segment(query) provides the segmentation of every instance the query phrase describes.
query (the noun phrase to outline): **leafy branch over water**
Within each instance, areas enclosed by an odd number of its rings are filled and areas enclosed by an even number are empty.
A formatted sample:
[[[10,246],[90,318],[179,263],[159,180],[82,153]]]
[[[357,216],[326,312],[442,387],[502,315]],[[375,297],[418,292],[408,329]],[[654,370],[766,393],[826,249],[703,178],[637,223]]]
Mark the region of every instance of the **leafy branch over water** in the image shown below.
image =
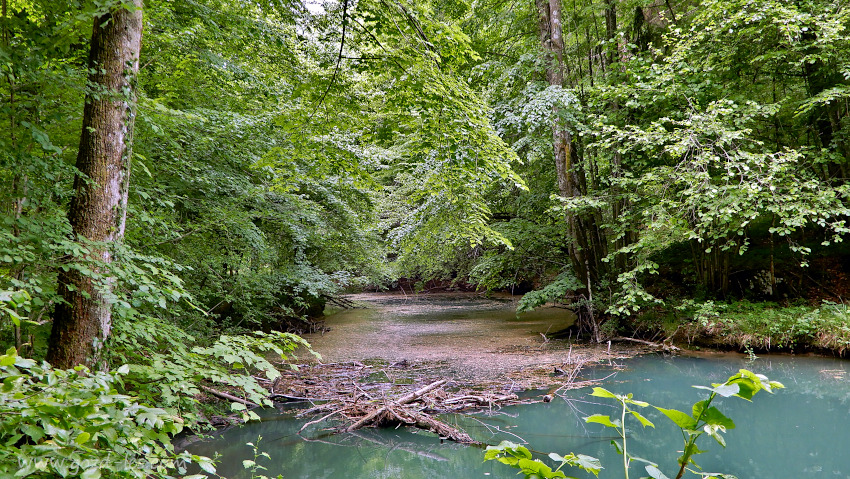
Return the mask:
[[[652,406],[666,416],[681,430],[684,446],[677,462],[679,467],[675,479],[681,479],[686,471],[707,479],[726,479],[734,477],[726,474],[699,472],[687,466],[698,467],[692,457],[705,451],[699,449],[696,442],[704,433],[713,438],[723,447],[727,445],[722,434],[735,427],[735,423],[711,403],[718,397],[737,397],[750,401],[761,389],[771,393],[776,389],[785,388],[781,383],[769,380],[766,376],[742,369],[723,383],[714,383],[710,386],[693,386],[698,389],[709,391],[707,399],[694,403],[690,414],[682,411]],[[560,463],[554,470],[539,459],[535,459],[526,447],[508,441],[504,441],[497,446],[489,446],[485,453],[485,460],[496,460],[520,470],[527,479],[569,478],[561,469],[566,465],[584,470],[597,475],[602,468],[600,461],[590,456],[571,454],[564,456],[552,453],[547,456]],[[632,460],[645,463],[644,469],[648,475],[641,479],[669,479],[653,461],[633,456],[628,452],[625,422],[629,415],[643,426],[656,427],[653,423],[633,407],[645,408],[652,405],[646,402],[633,399],[633,394],[619,395],[600,387],[595,387],[590,395],[617,401],[621,407],[620,419],[598,414],[584,418],[587,423],[597,423],[616,430],[621,440],[611,441],[623,458],[624,478],[628,479]]]

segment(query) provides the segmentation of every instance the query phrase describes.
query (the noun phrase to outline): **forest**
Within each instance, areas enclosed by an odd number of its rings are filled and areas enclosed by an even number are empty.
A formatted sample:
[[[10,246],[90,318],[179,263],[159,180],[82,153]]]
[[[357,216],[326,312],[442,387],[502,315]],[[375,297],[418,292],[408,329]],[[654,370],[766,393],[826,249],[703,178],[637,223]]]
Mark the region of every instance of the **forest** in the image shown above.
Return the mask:
[[[288,360],[328,307],[344,305],[346,292],[459,290],[520,295],[518,313],[556,302],[577,313],[576,332],[590,344],[621,337],[662,343],[685,342],[743,351],[812,351],[843,356],[850,345],[850,252],[843,241],[850,230],[850,13],[842,2],[826,0],[171,0],[3,0],[0,27],[0,240],[0,398],[0,475],[23,477],[170,477],[188,461],[214,472],[211,459],[173,450],[167,437],[203,422],[202,393],[228,391],[256,404],[270,404],[257,375],[273,380],[281,374],[270,356]],[[125,458],[158,457],[145,463]]]

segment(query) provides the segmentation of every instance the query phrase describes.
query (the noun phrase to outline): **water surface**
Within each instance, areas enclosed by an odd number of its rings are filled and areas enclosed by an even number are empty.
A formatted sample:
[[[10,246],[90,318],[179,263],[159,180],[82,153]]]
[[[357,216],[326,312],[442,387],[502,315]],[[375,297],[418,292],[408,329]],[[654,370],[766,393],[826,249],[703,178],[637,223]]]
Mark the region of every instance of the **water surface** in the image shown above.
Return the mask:
[[[575,316],[570,310],[554,307],[541,308],[530,313],[516,314],[516,297],[488,298],[472,293],[447,293],[420,295],[406,295],[397,293],[351,295],[353,299],[369,307],[342,311],[325,318],[330,332],[305,335],[315,350],[322,354],[325,362],[378,360],[390,363],[406,360],[412,363],[441,363],[452,377],[484,379],[523,369],[563,362],[565,342],[545,340],[543,335],[561,332],[573,323]]]
[[[634,397],[662,407],[690,411],[691,405],[706,396],[690,386],[722,381],[744,367],[784,383],[788,387],[772,395],[760,392],[752,403],[729,397],[716,404],[739,426],[726,434],[726,450],[709,438],[700,445],[708,452],[696,458],[705,471],[729,473],[744,479],[850,478],[850,377],[846,361],[836,359],[769,355],[750,363],[741,355],[718,354],[695,357],[644,356],[584,370],[585,378],[604,379],[603,386],[617,393],[633,393]],[[448,379],[497,377],[510,370],[527,376],[534,368],[564,362],[570,345],[543,339],[541,334],[565,328],[573,321],[570,313],[557,307],[517,317],[511,301],[496,301],[472,295],[446,295],[410,296],[386,294],[358,296],[371,307],[346,311],[327,318],[332,331],[308,338],[328,362],[377,359],[389,362],[403,359],[439,364]],[[188,450],[205,455],[221,454],[220,474],[233,478],[250,478],[241,461],[254,458],[249,442],[257,443],[271,458],[260,458],[266,476],[291,478],[410,479],[516,478],[516,471],[494,461],[484,463],[482,449],[445,442],[429,433],[407,429],[381,430],[368,429],[349,434],[330,435],[314,427],[299,436],[298,431],[305,422],[274,410],[262,413],[267,420],[217,433],[213,440],[194,443]],[[599,476],[604,479],[623,478],[621,461],[610,443],[613,431],[585,423],[582,418],[595,413],[619,415],[610,403],[601,403],[586,390],[570,391],[551,403],[512,407],[486,413],[443,418],[459,424],[478,441],[495,444],[505,439],[526,443],[528,447],[539,452],[582,453],[599,457],[606,468]],[[629,449],[632,454],[658,462],[665,473],[674,478],[681,434],[663,415],[650,408],[644,412],[658,427],[644,429],[634,423],[629,435]],[[644,475],[636,463],[631,478]],[[589,477],[576,470],[576,477]]]
[[[760,392],[752,404],[736,398],[725,398],[716,405],[737,423],[737,428],[728,432],[725,450],[709,439],[702,446],[709,451],[696,458],[705,471],[730,473],[742,478],[850,478],[850,386],[846,361],[803,357],[766,357],[751,363],[737,357],[666,358],[651,355],[622,362],[626,368],[605,380],[605,387],[617,393],[633,392],[636,398],[661,406],[689,411],[691,404],[704,396],[689,385],[721,382],[743,366],[786,384],[787,388],[772,395]],[[195,444],[189,449],[200,454],[222,453],[221,474],[234,478],[251,477],[242,469],[241,460],[252,458],[251,448],[245,445],[261,436],[260,448],[272,457],[260,460],[269,476],[280,474],[287,478],[420,478],[439,479],[516,477],[514,470],[494,462],[483,463],[481,449],[447,443],[428,433],[404,429],[390,430],[364,430],[354,434],[323,436],[320,431],[309,430],[306,441],[296,434],[303,421],[281,417],[275,412],[268,415],[268,421],[223,431],[216,440]],[[587,395],[589,390],[577,390],[550,403],[505,408],[495,413],[453,418],[478,440],[496,444],[503,439],[525,442],[530,449],[546,452],[579,452],[599,457],[606,467],[600,478],[622,478],[621,461],[610,444],[611,430],[585,424],[581,418],[594,413],[617,414],[615,409]],[[650,409],[645,413],[658,427],[643,429],[634,424],[628,447],[633,454],[656,461],[673,478],[681,438],[674,426],[659,413]],[[607,377],[613,370],[602,367],[588,372],[587,376]],[[643,471],[635,470],[631,477],[639,477]]]

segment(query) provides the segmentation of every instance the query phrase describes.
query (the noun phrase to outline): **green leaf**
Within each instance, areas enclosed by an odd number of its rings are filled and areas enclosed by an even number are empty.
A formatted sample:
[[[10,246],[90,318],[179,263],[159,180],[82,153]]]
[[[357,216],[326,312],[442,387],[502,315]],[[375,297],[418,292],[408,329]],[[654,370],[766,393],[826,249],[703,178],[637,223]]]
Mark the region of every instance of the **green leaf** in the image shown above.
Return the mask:
[[[645,468],[650,477],[654,479],[670,479],[665,474],[654,465],[647,465]]]
[[[622,444],[618,441],[617,440],[613,440],[609,443],[612,445],[613,445],[618,454],[622,454],[623,452]]]
[[[15,364],[16,360],[16,356],[5,355],[1,355],[3,356],[0,356],[0,367],[11,366]]]
[[[758,392],[758,388],[755,384],[748,380],[738,380],[734,383],[739,389],[734,395],[741,398],[746,400],[751,401],[754,395]]]
[[[81,479],[99,479],[101,476],[101,471],[99,467],[94,467],[88,469],[81,474]]]
[[[3,438],[6,446],[8,447],[13,445],[19,441],[23,436],[23,434],[16,434],[14,435],[8,436]]]
[[[28,436],[37,444],[44,436],[44,429],[36,425],[30,424],[22,424],[20,427],[22,432]]]
[[[591,456],[580,454],[576,454],[576,460],[573,465],[577,466],[586,471],[591,472],[598,476],[599,471],[603,469],[603,468],[599,459]]]
[[[593,387],[593,391],[590,395],[592,396],[606,398],[618,399],[618,396],[614,394],[606,389],[599,387]]]
[[[17,355],[15,362],[15,366],[21,368],[25,368],[29,369],[34,367],[37,363],[35,361],[29,358],[25,358]]]
[[[692,414],[693,418],[698,419],[702,416],[704,409],[710,402],[707,399],[702,401],[695,402],[692,408]]]
[[[654,428],[655,427],[653,423],[642,415],[636,411],[630,410],[629,413],[633,415],[642,425],[644,427],[649,426]]]
[[[612,422],[611,418],[606,415],[597,414],[584,418],[586,423],[598,423],[603,425],[609,427],[615,428],[620,427],[619,420],[614,420],[617,422]]]
[[[91,437],[90,433],[84,431],[77,435],[75,439],[75,443],[79,445],[86,444],[84,443],[88,442]]]
[[[15,326],[20,326],[21,321],[21,317],[15,312],[11,310],[6,310],[7,313],[11,319]]]
[[[216,473],[216,469],[213,463],[207,458],[200,458],[203,459],[198,462],[199,467],[204,471],[211,474],[215,474]],[[205,459],[207,460],[202,460]]]
[[[735,425],[733,421],[722,413],[722,412],[715,407],[711,407],[704,412],[703,419],[707,424],[712,425],[720,426],[726,429],[734,429]]]
[[[668,409],[657,407],[655,408],[664,414],[678,426],[683,429],[692,430],[696,428],[698,423],[697,423],[696,419],[685,413],[674,409]]]
[[[717,394],[723,397],[729,397],[738,394],[741,389],[738,383],[730,383],[726,384],[712,385],[715,387],[699,386],[695,385],[694,388],[699,389],[707,390]]]

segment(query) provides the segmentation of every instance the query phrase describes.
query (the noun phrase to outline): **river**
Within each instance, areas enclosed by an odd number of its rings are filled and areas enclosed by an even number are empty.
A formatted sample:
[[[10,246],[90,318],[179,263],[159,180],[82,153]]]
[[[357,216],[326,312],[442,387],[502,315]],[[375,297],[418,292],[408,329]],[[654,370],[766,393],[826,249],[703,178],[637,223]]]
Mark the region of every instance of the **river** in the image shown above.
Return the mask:
[[[767,356],[751,361],[738,354],[704,354],[692,357],[651,355],[613,361],[585,370],[585,378],[604,378],[603,386],[617,393],[633,393],[635,397],[658,406],[689,411],[692,403],[704,398],[703,392],[690,386],[723,381],[740,368],[747,368],[784,383],[787,387],[773,394],[759,393],[752,403],[731,397],[716,403],[738,426],[727,433],[725,450],[708,438],[701,444],[707,452],[695,458],[704,471],[732,474],[740,478],[850,478],[850,379],[847,361],[814,357]],[[264,411],[264,421],[219,432],[209,440],[194,443],[188,449],[196,454],[221,455],[220,474],[233,478],[250,478],[241,461],[255,457],[249,442],[270,456],[257,459],[269,477],[299,478],[440,479],[517,477],[515,470],[493,461],[484,463],[482,449],[442,441],[429,433],[407,429],[363,430],[349,434],[329,435],[311,428],[300,437],[297,433],[304,421],[276,411]],[[466,351],[476,350],[473,332],[484,338],[501,324],[515,322],[515,332],[499,338],[496,347],[481,347],[494,357],[514,354],[523,358],[510,360],[513,366],[525,367],[535,350],[554,357],[565,355],[564,348],[540,349],[539,329],[552,328],[555,311],[523,320],[500,315],[505,302],[468,299],[467,304],[441,298],[429,312],[428,301],[413,304],[407,314],[398,312],[400,302],[382,306],[379,302],[353,319],[351,311],[327,321],[332,330],[320,338],[339,337],[315,342],[318,350],[335,359],[351,359],[362,337],[396,328],[400,332],[407,321],[411,335],[426,336],[437,330],[449,345],[424,354],[444,361],[443,354],[458,354],[459,345],[451,345],[457,331],[466,331]],[[623,478],[622,464],[610,443],[613,430],[586,424],[581,418],[595,413],[618,414],[611,404],[589,396],[588,388],[566,392],[552,402],[512,407],[471,415],[444,418],[460,425],[477,440],[493,444],[505,439],[525,443],[531,449],[542,452],[575,452],[599,457],[605,467],[600,478]],[[629,449],[632,454],[656,461],[670,478],[676,473],[675,460],[682,445],[681,433],[663,415],[648,407],[645,413],[657,426],[645,429],[634,423],[629,432]],[[425,344],[401,334],[385,348],[374,346],[388,361],[411,356],[404,343]],[[527,349],[507,347],[525,336]],[[335,342],[347,344],[338,350],[322,349]],[[631,477],[645,476],[636,462]],[[367,348],[360,344],[360,359],[367,359]],[[421,324],[434,323],[436,329],[431,332]],[[481,362],[474,363],[478,374],[484,373]],[[571,471],[577,477],[593,477],[578,471]],[[345,339],[344,332],[356,334]],[[494,363],[494,370],[505,367]]]

